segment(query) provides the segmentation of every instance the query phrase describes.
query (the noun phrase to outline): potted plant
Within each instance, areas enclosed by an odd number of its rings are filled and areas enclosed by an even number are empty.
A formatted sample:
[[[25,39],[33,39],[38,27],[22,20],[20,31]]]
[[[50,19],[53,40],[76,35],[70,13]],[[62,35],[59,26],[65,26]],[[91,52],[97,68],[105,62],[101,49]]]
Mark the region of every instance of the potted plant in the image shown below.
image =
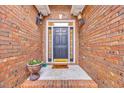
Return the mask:
[[[39,72],[42,66],[43,62],[44,61],[36,60],[32,60],[28,62],[27,67],[30,73],[30,80],[33,80],[31,81],[36,80],[40,77],[40,76]]]

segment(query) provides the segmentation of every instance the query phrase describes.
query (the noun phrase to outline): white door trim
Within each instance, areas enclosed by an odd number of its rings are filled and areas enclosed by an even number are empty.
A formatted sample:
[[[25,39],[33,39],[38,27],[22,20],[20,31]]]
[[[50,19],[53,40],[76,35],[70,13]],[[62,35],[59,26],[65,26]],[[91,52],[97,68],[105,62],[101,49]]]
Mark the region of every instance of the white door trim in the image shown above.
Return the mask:
[[[67,25],[68,29],[69,30],[70,27],[73,27],[74,31],[73,33],[74,37],[74,44],[73,42],[74,46],[73,44],[74,49],[73,52],[74,58],[73,59],[73,63],[77,63],[75,61],[75,20],[47,20],[46,23],[46,63],[56,63],[54,62],[53,61],[53,41],[52,44],[52,62],[48,62],[48,27],[52,27],[52,31],[53,31],[53,27],[55,26],[48,26],[48,22],[57,22],[61,23],[62,21],[62,23],[67,22],[73,22],[74,26],[68,26]],[[70,35],[69,31],[68,32],[68,40],[69,38],[68,45],[68,60],[69,58],[68,62],[69,61],[68,63],[70,63]],[[53,32],[52,34],[52,42],[53,40]],[[66,63],[64,62],[56,62],[59,63]],[[61,25],[61,27],[62,27],[62,26]],[[64,25],[64,27],[65,27],[65,26]]]

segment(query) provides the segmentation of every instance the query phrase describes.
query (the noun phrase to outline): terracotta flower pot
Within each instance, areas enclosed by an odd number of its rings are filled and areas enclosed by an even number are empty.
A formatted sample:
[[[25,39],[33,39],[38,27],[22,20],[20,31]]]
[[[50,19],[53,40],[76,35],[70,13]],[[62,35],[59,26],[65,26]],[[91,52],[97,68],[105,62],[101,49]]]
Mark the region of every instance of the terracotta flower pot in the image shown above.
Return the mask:
[[[41,64],[31,65],[27,64],[27,67],[30,73],[30,80],[37,80],[40,76],[40,74],[38,73],[40,70],[42,66]]]
[[[41,68],[41,64],[31,65],[27,64],[28,70],[31,72],[29,73],[34,73],[34,74],[39,72]]]

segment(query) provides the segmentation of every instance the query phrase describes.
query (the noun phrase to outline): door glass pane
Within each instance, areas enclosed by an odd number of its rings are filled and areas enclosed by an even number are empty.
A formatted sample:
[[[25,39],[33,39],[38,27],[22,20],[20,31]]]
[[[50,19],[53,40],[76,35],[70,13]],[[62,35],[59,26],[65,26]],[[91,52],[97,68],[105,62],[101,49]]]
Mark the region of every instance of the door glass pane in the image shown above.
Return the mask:
[[[73,39],[74,41],[73,32],[74,31],[73,27],[70,27],[70,62],[73,62],[73,53],[74,55],[73,50],[73,41],[74,43]]]
[[[50,27],[48,27],[48,62],[51,62],[52,60],[52,28]]]

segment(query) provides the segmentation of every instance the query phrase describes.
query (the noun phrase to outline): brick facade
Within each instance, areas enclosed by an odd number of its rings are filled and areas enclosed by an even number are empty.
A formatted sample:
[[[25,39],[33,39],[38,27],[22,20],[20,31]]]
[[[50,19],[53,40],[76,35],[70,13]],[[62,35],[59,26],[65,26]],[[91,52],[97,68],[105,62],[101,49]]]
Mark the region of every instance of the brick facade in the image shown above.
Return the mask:
[[[85,25],[82,26],[79,33],[80,33],[79,39],[80,41],[79,48],[80,46],[79,52],[80,50],[79,56],[80,60],[80,64],[89,74],[99,85],[99,87],[124,87],[124,7],[122,6],[86,6],[84,11],[82,15],[85,21]]]
[[[34,59],[43,59],[45,62],[46,54],[45,55],[46,51],[45,52],[46,44],[46,20],[51,19],[59,19],[59,14],[64,14],[63,19],[68,19],[66,20],[72,19],[76,20],[76,31],[75,35],[76,41],[76,62],[79,62],[79,65],[86,70],[91,77],[98,83],[99,87],[124,87],[124,7],[122,6],[86,6],[82,14],[83,17],[85,21],[85,23],[82,27],[78,28],[78,22],[76,18],[77,17],[72,17],[70,12],[71,10],[71,6],[55,5],[53,6],[49,6],[50,8],[51,13],[48,17],[44,17],[43,24],[44,25],[37,26],[35,22],[35,19],[37,15],[37,11],[35,7],[33,6],[0,6],[0,87],[15,87],[21,84],[26,79],[29,74],[26,68],[26,64],[29,60]]]
[[[35,23],[35,19],[37,14],[37,10],[36,9],[34,6],[0,6],[0,87],[14,87],[20,84],[27,78],[28,72],[26,69],[26,63],[30,60],[34,58],[41,59],[42,57],[42,40],[41,28],[40,30],[38,29],[42,27],[38,27]]]

